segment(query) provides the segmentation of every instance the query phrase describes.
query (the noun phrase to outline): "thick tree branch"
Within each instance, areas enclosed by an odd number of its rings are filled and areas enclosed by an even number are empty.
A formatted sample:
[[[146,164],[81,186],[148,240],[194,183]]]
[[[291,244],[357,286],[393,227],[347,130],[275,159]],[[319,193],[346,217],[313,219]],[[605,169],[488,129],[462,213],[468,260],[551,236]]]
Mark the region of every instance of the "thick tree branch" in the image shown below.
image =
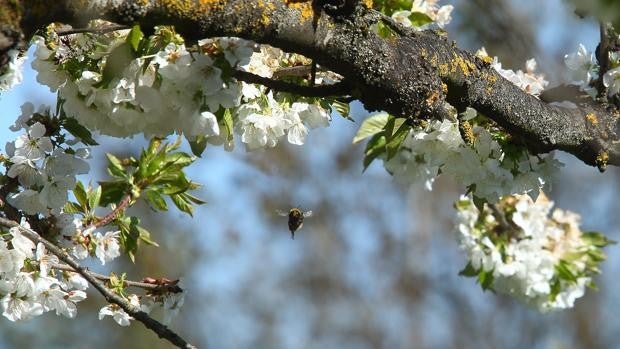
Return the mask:
[[[535,152],[543,152],[558,149],[572,153],[586,163],[601,168],[608,164],[620,166],[620,113],[611,107],[584,104],[572,109],[548,104],[522,91],[500,76],[489,66],[469,53],[459,49],[440,34],[431,31],[417,32],[410,30],[395,31],[395,36],[384,39],[373,33],[369,28],[379,21],[385,21],[380,14],[368,9],[358,1],[348,2],[347,11],[331,11],[319,13],[318,1],[295,2],[284,0],[224,0],[185,2],[169,0],[139,0],[86,2],[79,0],[57,1],[52,7],[44,0],[24,0],[20,2],[23,15],[22,28],[27,35],[51,21],[63,22],[82,28],[88,19],[104,18],[120,24],[130,25],[137,22],[146,28],[161,24],[175,25],[177,31],[189,40],[218,36],[236,36],[275,46],[287,51],[303,54],[344,77],[351,85],[354,97],[360,99],[368,110],[384,110],[399,117],[414,118],[440,117],[445,112],[444,105],[445,100],[459,108],[470,106],[491,118]]]
[[[128,314],[145,325],[149,329],[158,334],[159,337],[167,340],[179,348],[196,348],[187,342],[177,334],[161,323],[151,317],[146,313],[142,311],[117,294],[108,289],[103,282],[98,279],[95,275],[80,265],[74,258],[54,244],[40,236],[39,234],[32,230],[22,226],[18,223],[14,221],[0,217],[0,225],[11,228],[15,227],[19,229],[21,233],[29,239],[36,243],[42,243],[50,253],[54,254],[62,261],[87,280],[97,291],[103,295],[106,300],[119,306]]]

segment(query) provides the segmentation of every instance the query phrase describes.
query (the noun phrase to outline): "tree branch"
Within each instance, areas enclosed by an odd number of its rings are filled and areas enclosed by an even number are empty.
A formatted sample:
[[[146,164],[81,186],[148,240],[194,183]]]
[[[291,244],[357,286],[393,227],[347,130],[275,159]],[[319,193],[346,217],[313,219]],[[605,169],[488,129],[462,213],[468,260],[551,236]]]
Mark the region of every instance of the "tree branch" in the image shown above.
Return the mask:
[[[74,271],[78,273],[88,281],[93,287],[99,291],[109,303],[113,303],[119,306],[128,314],[145,325],[149,329],[156,333],[159,337],[167,340],[179,348],[197,348],[190,344],[177,334],[161,323],[151,317],[137,307],[131,304],[120,296],[109,289],[92,273],[80,265],[74,258],[54,244],[43,238],[37,233],[31,229],[23,227],[18,223],[14,221],[0,217],[0,225],[11,228],[18,228],[24,236],[36,243],[42,243],[48,251],[55,255],[62,261],[68,265]]]
[[[174,293],[184,292],[175,282],[163,283],[155,283],[124,280],[123,283],[125,287],[131,287],[140,288],[152,293],[165,293],[169,292]],[[75,269],[67,264],[55,263],[49,263],[49,268],[61,271],[73,272],[78,273]],[[85,269],[87,273],[96,279],[103,282],[110,282],[111,277],[107,275],[101,274]],[[30,263],[35,266],[39,266],[39,262],[35,261],[31,261]]]
[[[620,166],[620,114],[616,109],[602,105],[579,105],[574,109],[550,105],[524,92],[502,77],[491,67],[469,53],[458,48],[439,33],[428,31],[396,30],[393,37],[384,39],[372,32],[371,26],[384,19],[376,12],[368,9],[358,1],[346,2],[355,5],[343,11],[315,13],[314,0],[300,3],[283,0],[223,0],[198,2],[193,6],[181,6],[173,0],[137,0],[86,2],[79,0],[58,1],[50,8],[44,0],[24,0],[20,2],[23,15],[21,22],[23,31],[28,35],[49,22],[58,21],[82,28],[88,19],[102,18],[126,25],[137,23],[146,28],[164,24],[173,25],[179,33],[189,40],[220,36],[235,36],[278,47],[286,51],[300,53],[344,77],[354,92],[352,96],[362,101],[367,110],[384,110],[395,116],[407,118],[422,118],[441,117],[445,111],[443,106],[445,101],[459,108],[470,106],[494,120],[508,132],[522,141],[535,153],[557,149],[569,152],[588,164],[603,169],[607,164]]]
[[[305,86],[264,77],[248,72],[238,70],[232,71],[232,76],[238,80],[250,83],[263,85],[273,90],[292,93],[302,96],[311,97],[322,97],[347,95],[351,93],[350,85],[345,80],[334,84],[330,84],[314,86]]]

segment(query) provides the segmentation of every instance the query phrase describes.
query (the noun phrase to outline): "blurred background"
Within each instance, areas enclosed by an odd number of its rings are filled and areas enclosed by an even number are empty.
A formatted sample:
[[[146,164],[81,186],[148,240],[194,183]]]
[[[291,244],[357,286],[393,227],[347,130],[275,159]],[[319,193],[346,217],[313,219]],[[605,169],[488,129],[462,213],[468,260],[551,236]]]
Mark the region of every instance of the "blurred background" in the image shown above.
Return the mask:
[[[620,271],[620,251],[617,245],[607,249],[609,260],[603,264],[603,273],[598,279],[599,291],[589,291],[573,310],[543,315],[505,296],[482,291],[474,280],[457,276],[466,262],[455,241],[452,204],[464,189],[447,180],[439,179],[432,192],[397,185],[377,161],[362,175],[363,145],[351,145],[351,140],[366,113],[359,104],[353,104],[354,123],[335,116],[331,128],[312,130],[305,146],[299,147],[283,143],[274,149],[247,153],[239,143],[232,154],[211,146],[189,171],[191,178],[205,185],[198,194],[209,203],[197,209],[194,218],[172,211],[167,214],[156,214],[141,204],[130,213],[141,216],[161,248],[143,247],[138,254],[135,266],[124,257],[104,268],[93,266],[97,272],[126,271],[130,279],[138,280],[145,276],[179,278],[187,292],[184,306],[172,325],[183,337],[202,348],[553,348],[618,348],[620,296],[615,277]],[[562,1],[459,0],[439,2],[456,6],[447,32],[460,47],[475,50],[484,45],[491,56],[498,56],[504,67],[523,70],[526,59],[535,57],[552,86],[565,80],[563,54],[575,51],[579,41],[592,51],[598,42],[598,26],[593,20],[576,18],[569,4]],[[12,323],[1,317],[0,348],[166,348],[171,347],[137,322],[124,329],[108,318],[99,322],[97,312],[106,302],[91,289],[87,301],[79,305],[77,319],[66,319],[50,313],[25,323]],[[603,174],[565,154],[556,154],[567,166],[549,196],[560,207],[581,213],[583,229],[601,231],[620,241],[620,170],[613,167]],[[52,104],[55,100],[45,87],[37,86],[32,70],[27,70],[23,85],[0,97],[0,144],[17,137],[6,129],[20,113],[18,108],[24,101]],[[129,154],[145,143],[141,136],[122,141],[101,137],[101,145],[95,149],[93,166],[94,180],[105,180],[103,153]],[[275,210],[296,206],[315,212],[292,241],[285,217],[276,216]]]

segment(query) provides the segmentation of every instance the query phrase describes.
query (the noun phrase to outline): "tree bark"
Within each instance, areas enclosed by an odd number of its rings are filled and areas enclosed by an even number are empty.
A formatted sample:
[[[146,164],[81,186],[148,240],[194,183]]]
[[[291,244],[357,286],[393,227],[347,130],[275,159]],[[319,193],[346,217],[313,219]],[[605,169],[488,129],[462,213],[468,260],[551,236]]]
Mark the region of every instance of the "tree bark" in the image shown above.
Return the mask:
[[[235,36],[278,47],[286,51],[303,54],[344,77],[351,89],[352,96],[362,101],[368,110],[384,110],[395,116],[414,119],[445,116],[445,101],[461,110],[469,106],[492,119],[536,154],[557,149],[571,153],[587,164],[603,169],[607,164],[620,166],[620,113],[615,106],[592,102],[578,104],[578,108],[564,108],[547,103],[523,91],[502,77],[488,64],[456,46],[441,33],[433,31],[417,31],[396,26],[387,18],[367,7],[368,1],[316,0],[153,0],[99,1],[61,0],[52,3],[42,0],[21,0],[19,28],[27,39],[38,29],[53,21],[84,27],[89,19],[102,18],[121,24],[139,23],[144,29],[163,24],[173,25],[186,40],[196,40],[208,37]],[[371,25],[381,22],[394,30],[394,35],[384,39],[371,31]],[[0,0],[0,14],[6,4]]]

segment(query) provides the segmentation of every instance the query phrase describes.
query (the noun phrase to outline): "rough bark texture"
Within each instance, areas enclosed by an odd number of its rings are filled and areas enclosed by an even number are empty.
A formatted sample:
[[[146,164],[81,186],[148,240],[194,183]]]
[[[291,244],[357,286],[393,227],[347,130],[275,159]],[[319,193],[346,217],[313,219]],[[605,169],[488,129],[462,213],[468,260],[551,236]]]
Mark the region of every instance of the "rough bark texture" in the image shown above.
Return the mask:
[[[0,5],[7,7],[19,2],[21,13],[21,29],[27,38],[37,29],[53,21],[64,22],[79,28],[92,18],[103,18],[122,24],[138,23],[145,28],[160,24],[171,24],[188,40],[219,36],[236,36],[279,47],[286,51],[301,53],[345,77],[355,98],[360,99],[368,110],[384,110],[399,117],[412,118],[442,117],[446,101],[460,109],[470,106],[491,118],[536,153],[559,149],[573,154],[586,163],[603,169],[607,165],[620,165],[620,113],[613,106],[582,104],[576,109],[563,108],[546,103],[524,92],[497,74],[490,66],[471,54],[458,48],[443,35],[432,31],[418,32],[395,27],[378,13],[367,8],[367,1],[335,0],[157,0],[107,1],[61,0],[51,3],[41,0],[12,1],[0,1]],[[370,26],[380,21],[394,28],[394,36],[383,39],[370,30]]]

